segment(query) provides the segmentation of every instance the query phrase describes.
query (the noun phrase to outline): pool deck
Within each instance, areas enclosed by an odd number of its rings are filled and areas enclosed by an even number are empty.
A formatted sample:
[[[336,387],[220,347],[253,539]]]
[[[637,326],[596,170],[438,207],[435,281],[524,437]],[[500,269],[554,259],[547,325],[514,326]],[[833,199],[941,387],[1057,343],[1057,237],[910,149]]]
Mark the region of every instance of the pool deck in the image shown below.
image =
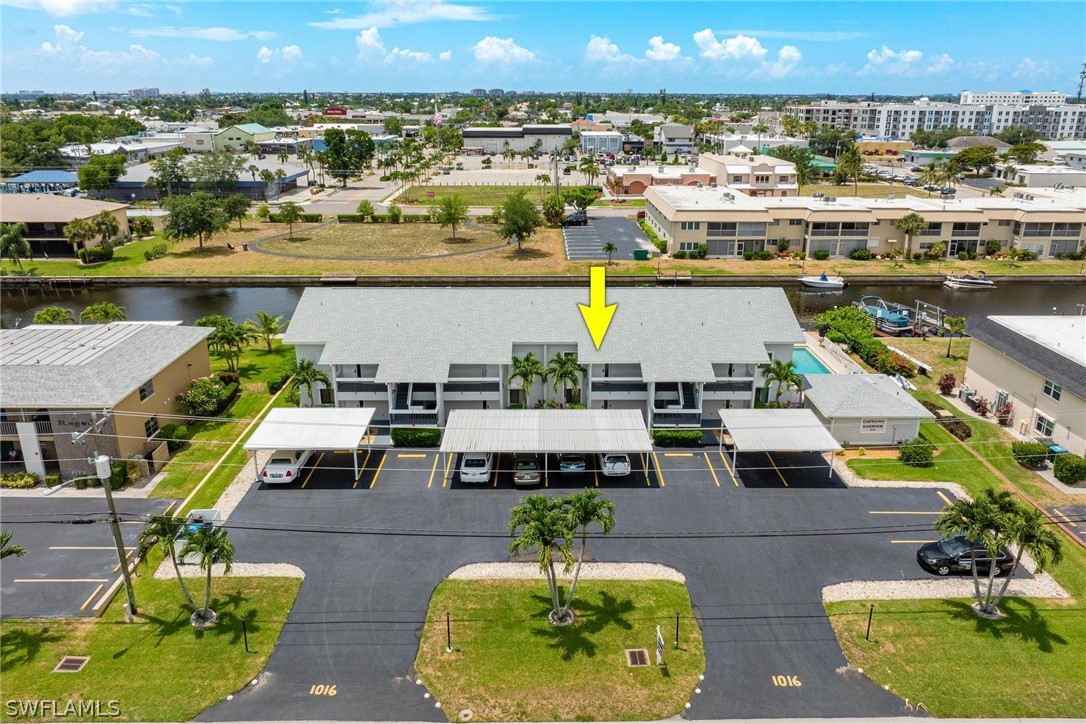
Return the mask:
[[[806,339],[806,348],[834,374],[851,374],[855,372],[863,372],[862,368],[852,360],[835,344],[819,338],[816,332],[803,332]]]

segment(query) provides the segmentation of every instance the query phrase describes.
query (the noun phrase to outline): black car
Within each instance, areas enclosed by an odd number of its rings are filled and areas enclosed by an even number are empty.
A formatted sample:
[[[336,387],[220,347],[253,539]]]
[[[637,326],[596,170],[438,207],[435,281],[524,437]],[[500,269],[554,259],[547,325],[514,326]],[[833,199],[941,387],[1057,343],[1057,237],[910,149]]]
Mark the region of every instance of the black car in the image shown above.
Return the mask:
[[[963,535],[926,544],[917,551],[917,560],[924,569],[942,576],[955,572],[971,572],[972,560],[970,550],[975,546],[975,559],[978,572],[987,575],[993,562],[987,550],[981,542],[972,543]],[[995,562],[998,567],[996,575],[1008,573],[1013,569],[1016,562],[1014,556],[1004,549],[1000,549],[998,557]]]
[[[576,212],[564,217],[563,226],[583,226],[588,224],[588,217],[586,213]]]

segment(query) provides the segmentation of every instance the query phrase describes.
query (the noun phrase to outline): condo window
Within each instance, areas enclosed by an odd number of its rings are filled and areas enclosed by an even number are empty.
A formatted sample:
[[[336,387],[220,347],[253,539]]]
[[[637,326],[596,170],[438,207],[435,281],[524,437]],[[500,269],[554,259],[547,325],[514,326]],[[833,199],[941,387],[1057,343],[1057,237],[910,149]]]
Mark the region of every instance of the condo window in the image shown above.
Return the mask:
[[[681,223],[681,230],[687,231],[688,230],[700,230],[700,222],[696,221],[685,221]]]
[[[152,416],[145,421],[144,425],[146,437],[150,439],[156,436],[159,430],[159,425],[157,416]]]
[[[1062,394],[1062,387],[1050,380],[1045,380],[1043,390],[1044,394],[1054,400],[1059,401]]]
[[[679,246],[679,250],[685,252],[697,252],[699,246],[699,242],[680,242]]]
[[[1052,435],[1054,428],[1054,421],[1037,412],[1034,430],[1039,434],[1047,437]]]
[[[801,219],[789,219],[789,225],[792,226],[802,226],[803,224],[803,220]]]
[[[139,389],[139,397],[141,402],[146,400],[154,395],[154,389],[153,380],[147,380]]]

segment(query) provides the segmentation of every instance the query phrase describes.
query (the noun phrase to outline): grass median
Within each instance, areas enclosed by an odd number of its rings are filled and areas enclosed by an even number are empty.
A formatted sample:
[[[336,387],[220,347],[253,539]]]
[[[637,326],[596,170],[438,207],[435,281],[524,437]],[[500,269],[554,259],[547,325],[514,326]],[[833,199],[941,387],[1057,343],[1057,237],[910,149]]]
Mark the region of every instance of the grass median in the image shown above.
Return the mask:
[[[457,718],[460,710],[471,709],[474,721],[649,720],[671,717],[683,711],[705,667],[701,634],[691,612],[690,598],[683,584],[667,581],[581,581],[573,607],[578,619],[569,627],[553,627],[545,619],[551,605],[544,580],[445,580],[433,594],[416,664],[417,671],[451,720]],[[628,667],[626,649],[645,649],[649,666]],[[663,666],[655,666],[656,626],[661,626],[666,643]],[[451,614],[453,652],[446,651],[445,611]],[[679,649],[674,648],[675,611],[682,612]]]

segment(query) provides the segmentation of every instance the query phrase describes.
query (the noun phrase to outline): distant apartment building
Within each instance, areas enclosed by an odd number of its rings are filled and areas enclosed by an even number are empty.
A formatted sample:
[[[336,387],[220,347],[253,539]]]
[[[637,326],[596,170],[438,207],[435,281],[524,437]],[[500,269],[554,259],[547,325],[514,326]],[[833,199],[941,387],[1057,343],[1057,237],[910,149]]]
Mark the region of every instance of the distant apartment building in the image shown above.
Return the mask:
[[[470,91],[472,96],[477,97],[485,97],[487,94],[487,90],[484,88],[475,88]]]
[[[494,88],[487,91],[488,95],[495,97],[500,97],[504,96],[505,92],[502,88]]]
[[[148,98],[156,98],[160,96],[159,88],[155,87],[149,87],[145,88],[128,89],[128,98],[134,100]]]
[[[785,197],[798,195],[797,169],[793,163],[770,156],[737,152],[728,155],[702,154],[698,157],[698,166],[713,175],[720,186],[725,186],[749,196],[768,197]]]
[[[961,93],[959,103],[963,105],[1012,105],[1025,104],[1064,105],[1067,100],[1066,94],[1055,92],[1032,92],[1028,91],[1014,92],[999,92],[977,93],[966,91]]]

